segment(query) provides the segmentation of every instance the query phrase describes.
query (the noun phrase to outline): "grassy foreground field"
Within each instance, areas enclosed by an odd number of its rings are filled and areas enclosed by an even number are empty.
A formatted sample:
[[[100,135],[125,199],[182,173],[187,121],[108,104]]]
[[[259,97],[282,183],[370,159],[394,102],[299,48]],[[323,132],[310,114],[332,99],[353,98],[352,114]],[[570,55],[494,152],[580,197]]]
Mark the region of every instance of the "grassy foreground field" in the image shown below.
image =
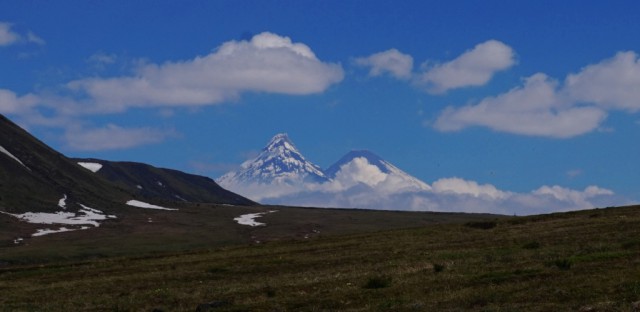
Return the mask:
[[[0,268],[0,309],[7,311],[153,311],[195,311],[199,305],[202,311],[346,311],[633,311],[633,303],[640,299],[640,206],[549,215],[501,219],[496,221],[429,225],[418,228],[275,242],[151,256],[122,257],[39,265],[17,265]]]

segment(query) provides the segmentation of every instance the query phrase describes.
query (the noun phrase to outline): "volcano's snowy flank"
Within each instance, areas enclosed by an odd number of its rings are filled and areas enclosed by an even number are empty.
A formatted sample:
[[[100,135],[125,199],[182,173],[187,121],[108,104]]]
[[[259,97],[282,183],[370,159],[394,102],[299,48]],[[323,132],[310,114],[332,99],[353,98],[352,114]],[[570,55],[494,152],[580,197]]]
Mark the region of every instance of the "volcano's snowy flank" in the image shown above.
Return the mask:
[[[305,159],[297,149],[286,134],[281,133],[273,137],[269,143],[256,158],[249,160],[242,164],[241,169],[235,172],[230,172],[219,178],[217,181],[223,187],[228,188],[234,185],[257,184],[295,184],[305,181],[311,181],[320,182],[328,180],[320,167]]]

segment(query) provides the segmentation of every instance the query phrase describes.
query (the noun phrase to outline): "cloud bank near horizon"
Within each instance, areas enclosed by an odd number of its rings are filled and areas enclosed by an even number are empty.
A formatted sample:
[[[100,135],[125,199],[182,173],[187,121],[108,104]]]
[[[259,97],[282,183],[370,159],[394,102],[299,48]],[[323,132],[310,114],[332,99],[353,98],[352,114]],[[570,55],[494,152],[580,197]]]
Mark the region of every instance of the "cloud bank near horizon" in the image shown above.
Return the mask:
[[[323,183],[292,181],[267,184],[260,183],[223,185],[223,187],[264,204],[279,204],[297,206],[317,207],[360,208],[394,210],[487,213],[510,215],[526,215],[558,212],[630,204],[630,202],[618,196],[611,190],[593,185],[589,186],[582,190],[576,190],[555,185],[551,186],[544,185],[530,192],[522,193],[501,190],[495,186],[457,177],[440,178],[429,185],[412,177],[413,181],[393,172],[385,173],[364,159],[356,160],[342,166],[333,180]]]

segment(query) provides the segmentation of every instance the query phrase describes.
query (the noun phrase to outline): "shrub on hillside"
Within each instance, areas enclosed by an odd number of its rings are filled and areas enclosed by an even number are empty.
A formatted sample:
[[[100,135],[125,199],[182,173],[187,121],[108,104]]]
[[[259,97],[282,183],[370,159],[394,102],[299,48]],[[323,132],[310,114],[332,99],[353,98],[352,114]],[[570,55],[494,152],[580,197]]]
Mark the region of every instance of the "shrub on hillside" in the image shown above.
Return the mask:
[[[373,276],[375,277],[370,277],[367,282],[363,287],[366,289],[375,289],[384,288],[388,287],[391,283],[391,278],[387,276]]]
[[[471,228],[484,229],[491,229],[497,226],[497,223],[494,221],[480,221],[476,222],[468,222],[464,225]]]

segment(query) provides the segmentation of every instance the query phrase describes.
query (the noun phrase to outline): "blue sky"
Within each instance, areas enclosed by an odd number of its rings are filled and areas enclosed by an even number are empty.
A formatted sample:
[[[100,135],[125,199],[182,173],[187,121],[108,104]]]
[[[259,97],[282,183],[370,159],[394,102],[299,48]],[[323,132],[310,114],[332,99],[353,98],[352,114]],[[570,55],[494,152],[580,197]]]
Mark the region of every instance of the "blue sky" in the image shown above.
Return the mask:
[[[351,149],[369,149],[409,173],[429,183],[444,177],[457,177],[509,191],[525,193],[545,185],[578,190],[594,185],[636,202],[640,191],[640,113],[640,39],[640,5],[635,1],[586,2],[582,1],[75,1],[1,1],[0,6],[0,110],[48,144],[70,156],[137,161],[217,177],[254,155],[275,133],[286,132],[305,156],[325,169]]]

